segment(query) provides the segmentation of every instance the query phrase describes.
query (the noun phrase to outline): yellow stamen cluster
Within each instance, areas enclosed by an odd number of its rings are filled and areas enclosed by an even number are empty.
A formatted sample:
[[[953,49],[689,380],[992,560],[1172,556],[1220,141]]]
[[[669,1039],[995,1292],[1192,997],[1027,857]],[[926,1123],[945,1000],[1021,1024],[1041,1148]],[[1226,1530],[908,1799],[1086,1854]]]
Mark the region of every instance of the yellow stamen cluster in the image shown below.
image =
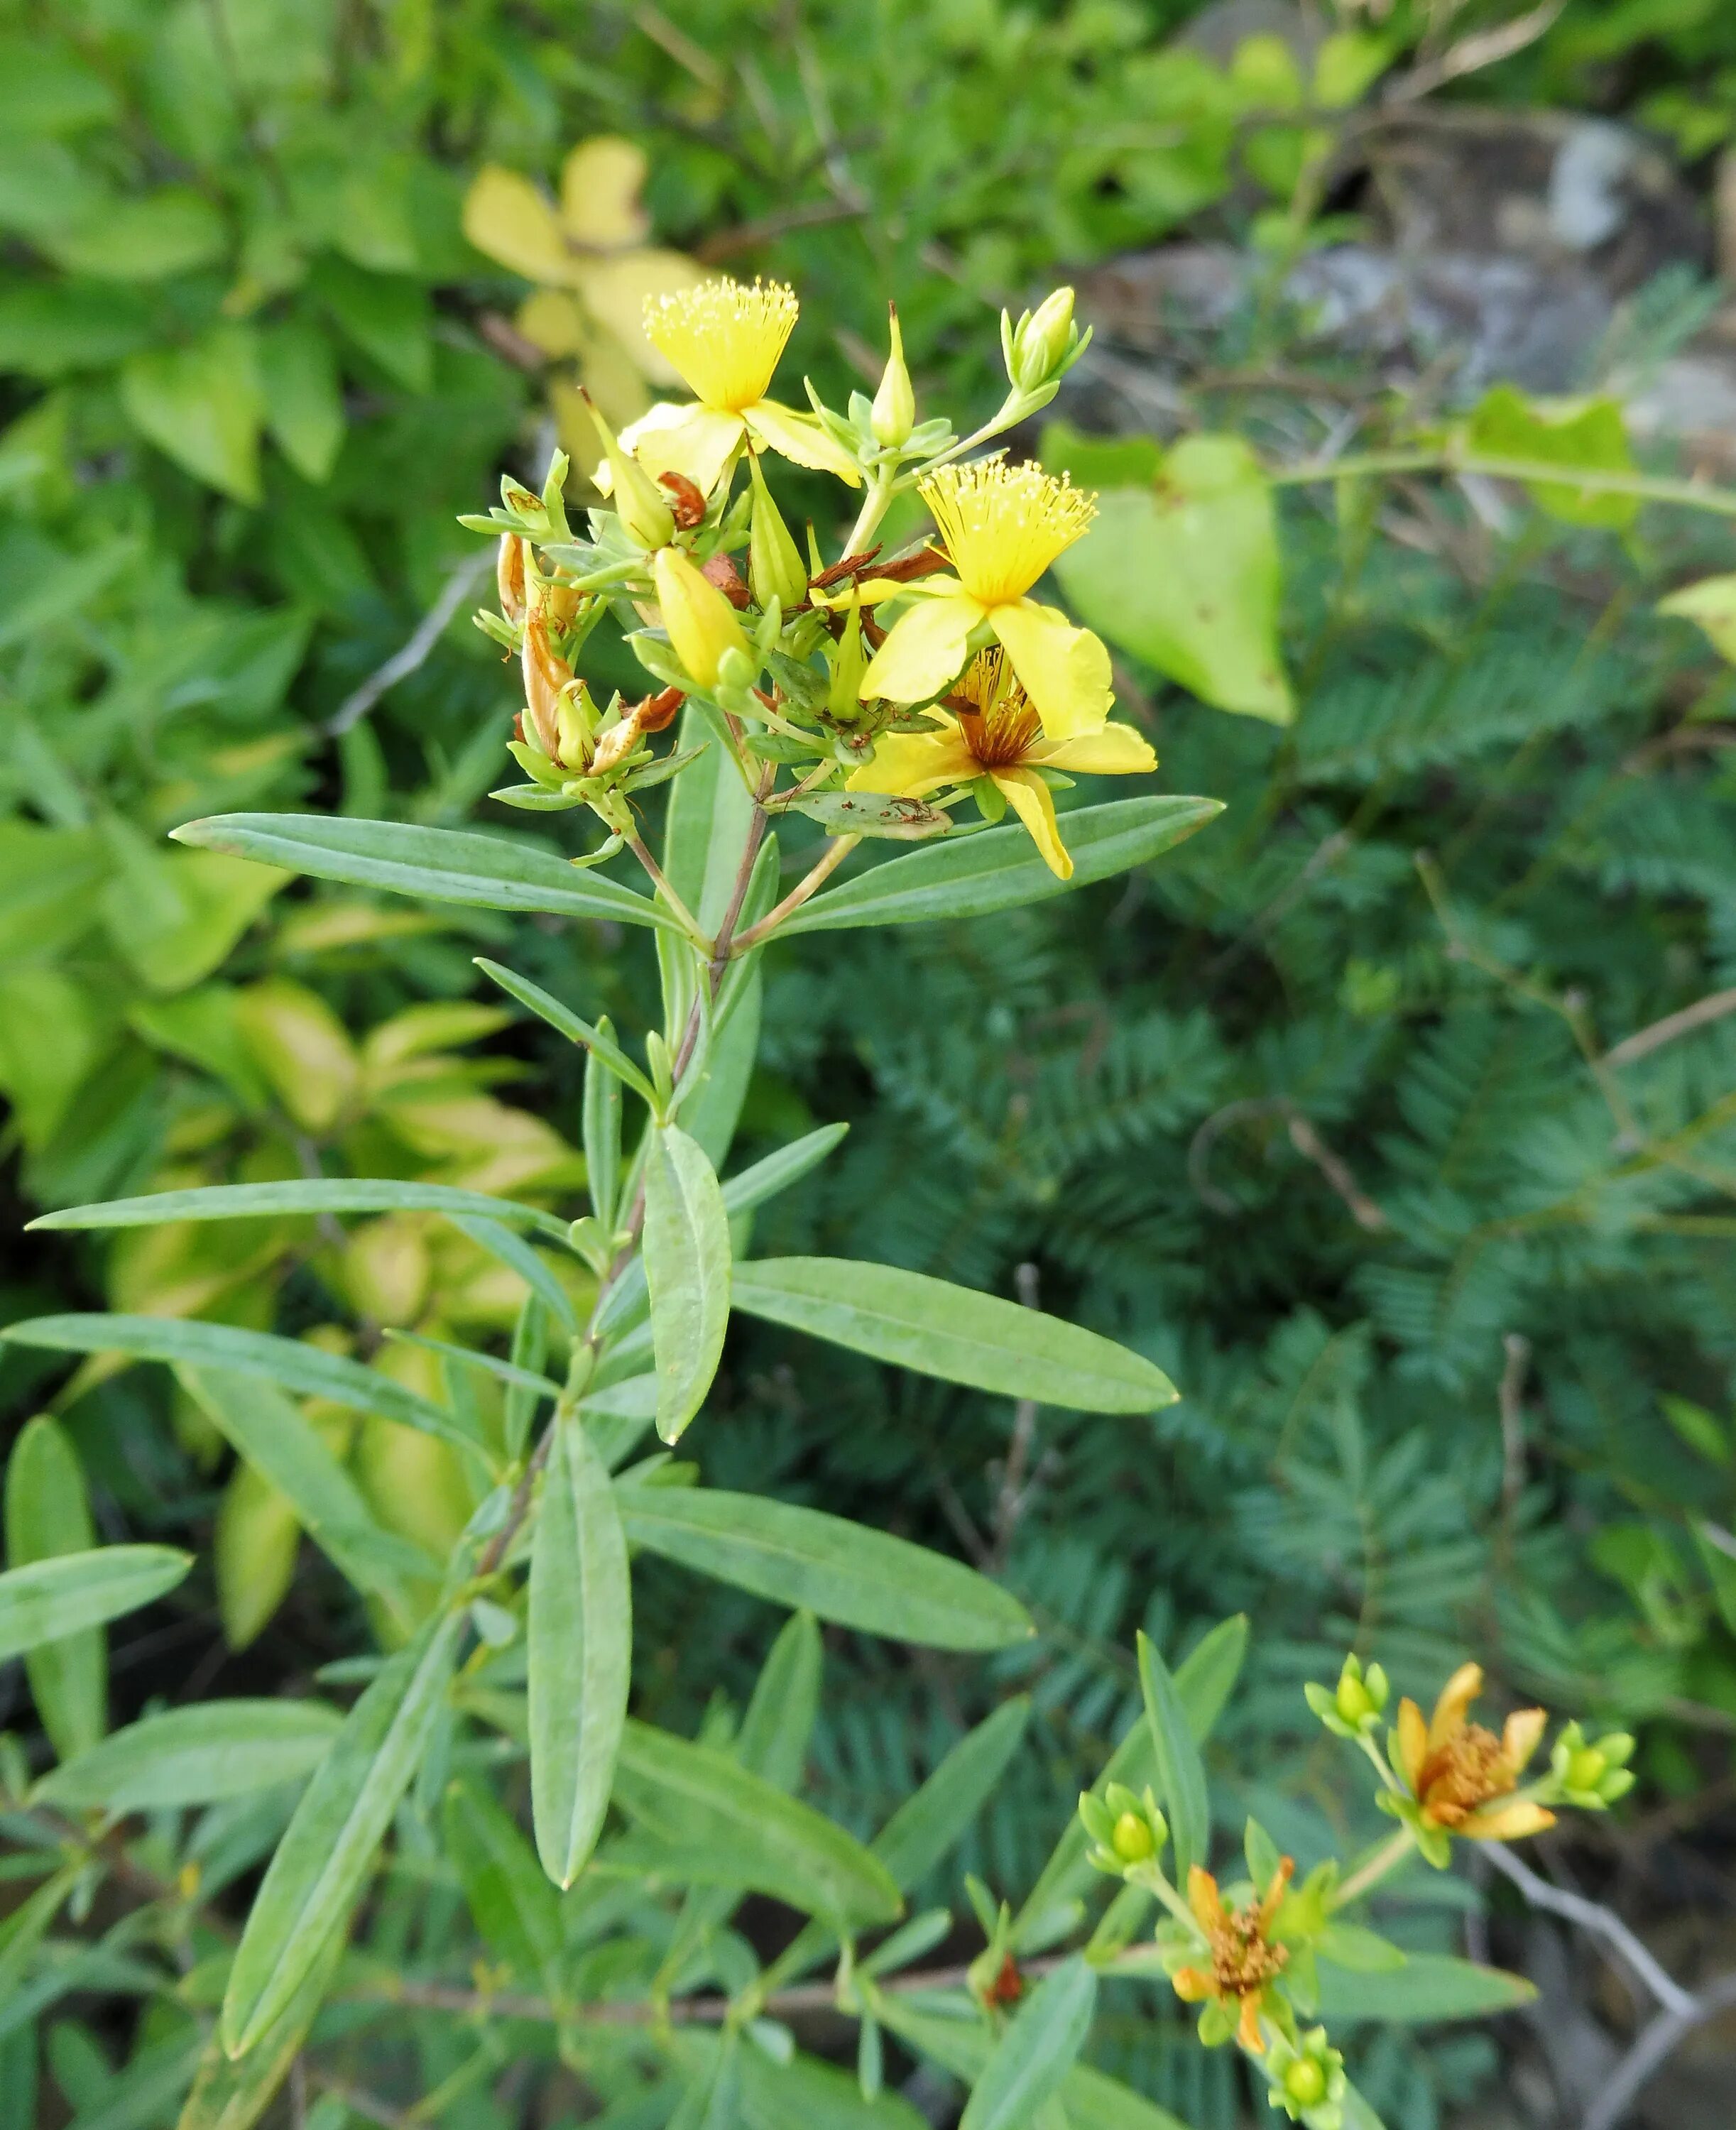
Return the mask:
[[[941,531],[952,564],[965,589],[984,606],[991,608],[1019,600],[1060,554],[1085,532],[1096,513],[1095,499],[1031,465],[1009,466],[1001,460],[943,466],[921,483],[921,491]]]
[[[997,647],[979,654],[960,679],[949,701],[973,757],[986,769],[1011,765],[1021,760],[1041,731],[1038,714],[1007,664],[1004,652]]]
[[[799,314],[798,299],[788,284],[758,279],[750,286],[723,276],[691,289],[647,298],[644,308],[644,329],[652,343],[672,364],[701,401],[709,408],[739,413],[763,400]]]

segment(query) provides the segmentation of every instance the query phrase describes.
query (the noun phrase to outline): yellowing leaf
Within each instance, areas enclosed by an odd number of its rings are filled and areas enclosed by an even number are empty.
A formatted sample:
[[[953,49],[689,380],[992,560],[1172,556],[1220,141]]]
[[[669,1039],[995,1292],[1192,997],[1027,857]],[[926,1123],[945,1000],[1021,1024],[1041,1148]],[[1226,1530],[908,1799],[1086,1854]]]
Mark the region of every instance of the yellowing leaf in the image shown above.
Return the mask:
[[[1686,618],[1699,625],[1721,657],[1736,664],[1736,575],[1724,575],[1703,580],[1682,588],[1658,603],[1657,611],[1662,614]]]
[[[1490,457],[1546,464],[1592,472],[1630,473],[1634,470],[1619,403],[1612,398],[1557,402],[1530,400],[1515,387],[1503,384],[1488,392],[1470,416],[1465,436],[1471,451]],[[1618,528],[1631,524],[1640,509],[1638,499],[1563,482],[1528,483],[1528,491],[1540,509],[1562,522]]]
[[[604,250],[623,249],[642,243],[650,230],[650,218],[639,198],[648,165],[643,149],[620,136],[598,136],[576,144],[565,160],[561,176],[561,217],[567,234],[575,244]]]
[[[321,998],[304,987],[284,979],[273,979],[246,988],[237,1000],[237,1015],[249,1051],[290,1115],[306,1129],[323,1132],[336,1121],[355,1090],[358,1070],[356,1055],[341,1022]]]
[[[293,1582],[301,1528],[288,1499],[245,1461],[237,1464],[219,1505],[213,1532],[213,1558],[219,1617],[225,1639],[232,1650],[242,1650],[256,1639],[280,1605]]]
[[[464,234],[476,250],[533,281],[559,284],[566,280],[571,260],[554,208],[533,180],[500,165],[489,165],[480,172],[467,193],[461,213]]]

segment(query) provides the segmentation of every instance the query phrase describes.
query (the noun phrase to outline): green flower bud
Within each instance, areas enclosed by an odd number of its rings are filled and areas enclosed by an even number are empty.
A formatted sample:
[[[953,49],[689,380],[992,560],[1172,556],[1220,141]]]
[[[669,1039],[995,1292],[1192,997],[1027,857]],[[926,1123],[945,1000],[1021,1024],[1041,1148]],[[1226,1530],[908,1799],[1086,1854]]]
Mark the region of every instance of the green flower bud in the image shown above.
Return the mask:
[[[1135,1863],[1145,1860],[1155,1852],[1156,1845],[1150,1826],[1141,1814],[1129,1811],[1122,1813],[1115,1822],[1110,1842],[1117,1857],[1126,1863]]]
[[[1074,291],[1069,286],[1053,291],[1035,313],[1025,313],[1016,327],[1008,327],[1003,320],[1003,347],[1009,380],[1016,392],[1031,394],[1059,377],[1083,346],[1074,319]]]
[[[748,456],[753,496],[749,549],[749,580],[754,599],[763,609],[777,599],[786,613],[807,597],[808,575],[799,550],[765,483],[758,454]]]
[[[876,442],[884,447],[896,448],[906,443],[915,424],[916,406],[914,390],[903,354],[901,328],[895,305],[889,305],[891,353],[873,404],[869,429]]]
[[[1303,2056],[1291,2064],[1284,2075],[1284,2089],[1288,2097],[1303,2107],[1314,2106],[1326,2097],[1327,2074],[1318,2061],[1312,2056]]]
[[[664,546],[654,556],[653,572],[661,615],[672,646],[686,673],[702,689],[712,690],[724,676],[725,661],[734,657],[747,669],[747,682],[751,685],[753,672],[744,638],[734,609],[681,549]]]
[[[1296,2122],[1306,2116],[1317,2130],[1330,2130],[1342,2121],[1341,2103],[1348,2089],[1341,2052],[1331,2046],[1324,2027],[1317,2027],[1298,2034],[1294,2042],[1282,2037],[1277,2039],[1268,2062],[1269,2104]]]
[[[624,449],[586,393],[586,402],[604,445],[610,477],[610,499],[624,529],[637,544],[648,552],[665,547],[673,537],[676,523],[667,498],[634,455]]]

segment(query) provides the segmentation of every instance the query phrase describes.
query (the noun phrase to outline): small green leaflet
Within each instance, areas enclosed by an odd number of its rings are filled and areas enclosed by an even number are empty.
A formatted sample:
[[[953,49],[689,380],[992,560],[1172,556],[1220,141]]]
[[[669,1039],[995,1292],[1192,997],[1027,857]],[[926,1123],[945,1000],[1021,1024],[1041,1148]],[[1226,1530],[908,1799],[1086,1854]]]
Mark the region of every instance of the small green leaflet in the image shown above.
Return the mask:
[[[121,1228],[184,1220],[198,1220],[424,1210],[535,1226],[554,1239],[565,1240],[567,1224],[536,1208],[481,1193],[441,1185],[384,1180],[333,1178],[203,1187],[165,1192],[48,1212],[28,1224],[31,1230]]]
[[[148,1716],[104,1739],[49,1774],[36,1786],[33,1799],[65,1810],[131,1812],[199,1805],[303,1779],[319,1765],[340,1728],[341,1716],[323,1703],[239,1699],[192,1705]]]
[[[838,1516],[751,1494],[661,1487],[624,1488],[620,1502],[628,1537],[648,1550],[772,1601],[866,1631],[927,1646],[959,1650],[992,1649],[1027,1640],[1035,1631],[1022,1606],[988,1578],[943,1555]]]
[[[333,1933],[341,1930],[363,1887],[380,1841],[423,1758],[445,1699],[466,1614],[463,1609],[432,1619],[409,1645],[390,1658],[354,1706],[304,1793],[265,1873],[231,1970],[220,2024],[223,2046],[231,2056],[240,2056],[257,2044],[288,2008]]]
[[[485,834],[386,822],[292,814],[235,814],[198,819],[171,832],[174,840],[320,877],[428,900],[643,924],[674,926],[676,922],[653,901],[592,871],[577,869],[545,846]]]
[[[21,1430],[7,1464],[4,1509],[7,1560],[16,1568],[57,1555],[92,1550],[97,1541],[79,1456],[65,1428],[48,1415],[38,1415]],[[33,1701],[58,1757],[65,1760],[97,1742],[107,1724],[107,1647],[102,1631],[93,1626],[60,1640],[40,1645],[26,1654],[26,1664]]]
[[[1185,1884],[1190,1867],[1207,1863],[1210,1832],[1209,1807],[1204,1769],[1176,1683],[1150,1638],[1141,1630],[1137,1636],[1138,1663],[1146,1719],[1153,1742],[1159,1797],[1169,1821],[1174,1846],[1173,1870],[1178,1884]]]
[[[1174,1402],[1179,1393],[1161,1371],[1141,1356],[1083,1328],[978,1291],[884,1264],[819,1257],[757,1260],[735,1268],[734,1302],[740,1310],[897,1365],[992,1392],[1088,1411],[1145,1413]]]
[[[1045,900],[1145,863],[1183,841],[1223,809],[1216,800],[1150,795],[1073,811],[1065,815],[1064,833],[1075,866],[1072,878],[1063,881],[1050,871],[1022,828],[1011,825],[932,842],[875,866],[813,898],[783,922],[779,935],[869,925],[961,919]]]
[[[467,1448],[476,1447],[470,1435],[441,1408],[372,1368],[298,1340],[198,1320],[92,1313],[59,1315],[25,1320],[6,1327],[0,1337],[22,1344],[80,1353],[122,1352],[137,1359],[227,1369],[264,1378],[294,1394],[323,1397],[352,1409],[374,1412]]]
[[[731,1257],[726,1206],[715,1172],[701,1148],[677,1125],[656,1127],[646,1157],[643,1261],[651,1305],[653,1337],[659,1388],[657,1431],[667,1444],[677,1441],[702,1403],[717,1369],[727,1327],[731,1294]]]
[[[552,1423],[557,1431],[534,1527],[529,1577],[528,1647],[532,1809],[538,1855],[550,1879],[569,1886],[591,1853],[607,1808],[630,1684],[632,1629],[630,1580],[621,1519],[606,1472],[580,1425],[563,1419]]]
[[[1046,1977],[1019,2007],[978,2076],[959,2124],[959,2130],[1023,2130],[1059,2091],[1088,2038],[1095,2006],[1098,1977],[1082,1959],[1074,1958]]]
[[[192,1567],[192,1556],[174,1549],[154,1545],[122,1545],[56,1555],[0,1574],[0,1662],[147,1605],[179,1583]]]

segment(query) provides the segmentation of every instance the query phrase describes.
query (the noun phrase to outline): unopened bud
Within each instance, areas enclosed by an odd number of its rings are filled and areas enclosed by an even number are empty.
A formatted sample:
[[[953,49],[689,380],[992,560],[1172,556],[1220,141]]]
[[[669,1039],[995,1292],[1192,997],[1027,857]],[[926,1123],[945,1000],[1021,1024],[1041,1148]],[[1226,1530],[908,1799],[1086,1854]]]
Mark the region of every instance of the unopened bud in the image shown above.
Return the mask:
[[[1069,365],[1082,343],[1074,319],[1074,291],[1069,286],[1054,290],[1033,314],[1026,312],[1004,339],[1008,379],[1016,391],[1030,394],[1058,377]]]
[[[562,690],[573,677],[570,668],[552,652],[546,621],[536,617],[526,622],[521,658],[521,667],[527,709],[536,743],[542,753],[552,760],[559,759],[561,743],[557,704]]]
[[[685,552],[666,545],[657,551],[653,567],[661,614],[669,640],[684,670],[700,687],[710,690],[717,685],[725,660],[732,652],[749,664],[746,640],[729,600],[707,580]]]
[[[582,770],[590,760],[599,714],[582,680],[574,687],[563,688],[555,698],[555,719],[558,751],[556,758],[562,767],[576,771]]]
[[[860,686],[868,661],[862,638],[859,604],[854,601],[848,611],[844,631],[832,655],[826,708],[834,719],[846,724],[854,722],[861,714]]]
[[[1144,1861],[1155,1853],[1156,1844],[1150,1826],[1142,1815],[1129,1810],[1121,1814],[1113,1826],[1111,1845],[1117,1856],[1126,1864]]]
[[[757,453],[749,456],[753,494],[749,547],[749,578],[753,598],[763,609],[775,598],[787,614],[807,597],[808,577],[800,552],[766,485]]]
[[[498,599],[502,613],[509,622],[516,623],[523,620],[525,610],[525,573],[523,547],[519,537],[513,533],[502,534],[497,552],[496,576]]]
[[[1327,2080],[1327,2072],[1321,2062],[1313,2056],[1303,2056],[1290,2064],[1284,2074],[1284,2089],[1289,2099],[1303,2108],[1317,2104],[1326,2097]]]
[[[893,449],[906,442],[915,423],[916,408],[914,391],[902,350],[901,332],[895,304],[890,309],[891,352],[873,404],[870,418],[870,431],[877,444]]]
[[[586,404],[605,447],[611,480],[610,499],[625,530],[636,544],[648,551],[663,547],[672,537],[676,522],[671,507],[660,489],[635,457],[622,446],[587,394]]]

